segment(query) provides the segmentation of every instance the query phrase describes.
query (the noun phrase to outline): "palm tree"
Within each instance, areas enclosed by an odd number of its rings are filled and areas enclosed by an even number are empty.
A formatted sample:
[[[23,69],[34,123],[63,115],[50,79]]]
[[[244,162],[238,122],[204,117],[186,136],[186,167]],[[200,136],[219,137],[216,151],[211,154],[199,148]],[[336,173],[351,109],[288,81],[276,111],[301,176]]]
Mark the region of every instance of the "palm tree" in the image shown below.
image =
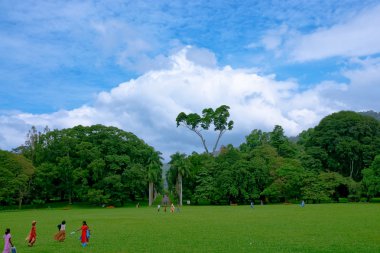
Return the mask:
[[[179,205],[182,206],[182,178],[188,176],[190,167],[189,161],[187,159],[185,154],[181,154],[178,152],[171,156],[171,161],[168,163],[171,165],[171,169],[176,176],[177,180],[177,184],[178,188],[177,189],[179,200]]]
[[[158,182],[156,181],[161,177],[162,171],[161,169],[162,165],[161,161],[162,157],[160,155],[162,154],[159,152],[154,152],[156,151],[152,152],[148,160],[148,164],[147,177],[149,184],[149,206],[151,206],[153,202],[153,196],[154,182]]]

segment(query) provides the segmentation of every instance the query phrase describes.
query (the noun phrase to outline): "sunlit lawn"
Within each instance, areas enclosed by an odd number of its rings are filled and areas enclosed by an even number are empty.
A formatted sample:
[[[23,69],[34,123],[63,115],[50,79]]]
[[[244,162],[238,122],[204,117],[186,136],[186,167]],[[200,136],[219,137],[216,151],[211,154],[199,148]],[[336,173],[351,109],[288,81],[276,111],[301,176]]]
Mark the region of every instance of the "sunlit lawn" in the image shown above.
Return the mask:
[[[333,204],[307,205],[303,208],[297,205],[275,205],[255,206],[253,210],[248,206],[184,206],[179,213],[161,212],[157,213],[156,208],[98,208],[90,209],[73,207],[68,210],[60,209],[47,209],[16,211],[0,211],[0,227],[2,234],[6,227],[10,227],[13,240],[19,252],[23,253],[34,252],[58,253],[85,252],[101,253],[116,252],[273,252],[380,252],[380,204],[350,204]],[[84,249],[80,247],[79,232],[70,236],[70,232],[80,227],[82,220],[86,220],[92,232],[89,246]],[[30,228],[31,220],[37,220],[37,242],[33,248],[29,248],[24,240]],[[67,223],[67,239],[64,243],[55,242],[52,237],[57,231],[57,224],[64,219]]]

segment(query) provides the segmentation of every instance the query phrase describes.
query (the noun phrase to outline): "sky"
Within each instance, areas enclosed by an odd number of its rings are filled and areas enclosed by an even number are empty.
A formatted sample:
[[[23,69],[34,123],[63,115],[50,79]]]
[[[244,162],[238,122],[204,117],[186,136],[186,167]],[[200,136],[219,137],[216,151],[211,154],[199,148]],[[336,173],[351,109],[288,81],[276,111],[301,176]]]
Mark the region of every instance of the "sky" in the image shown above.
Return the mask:
[[[323,117],[340,110],[365,111],[369,110],[380,111],[380,1],[366,0],[319,1],[315,0],[239,1],[204,0],[180,1],[129,1],[125,0],[99,1],[16,1],[0,0],[0,149],[10,150],[23,144],[29,129],[34,126],[41,130],[46,126],[52,129],[61,129],[81,125],[101,124],[120,128],[133,133],[160,152],[166,160],[175,152],[191,153],[204,151],[197,136],[185,128],[176,126],[175,118],[180,112],[200,114],[203,108],[216,108],[222,105],[230,106],[231,119],[235,122],[233,130],[225,133],[220,144],[239,146],[253,129],[271,131],[275,125],[281,125],[288,136],[295,136],[304,130],[316,126]],[[214,145],[216,133],[204,132],[209,149]]]

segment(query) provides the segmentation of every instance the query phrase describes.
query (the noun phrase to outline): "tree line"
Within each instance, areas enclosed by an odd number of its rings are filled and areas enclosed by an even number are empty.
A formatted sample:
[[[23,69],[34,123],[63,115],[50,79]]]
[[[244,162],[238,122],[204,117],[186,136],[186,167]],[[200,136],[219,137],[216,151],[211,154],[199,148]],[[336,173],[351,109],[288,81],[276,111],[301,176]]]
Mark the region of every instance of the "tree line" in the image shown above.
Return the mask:
[[[265,132],[258,129],[253,130],[239,147],[229,145],[222,147],[217,155],[211,155],[206,152],[201,154],[195,153],[189,155],[177,153],[171,156],[170,167],[167,176],[170,190],[178,193],[178,198],[181,203],[183,197],[196,203],[226,204],[231,203],[248,203],[253,200],[272,202],[297,201],[304,200],[315,203],[330,201],[338,201],[343,198],[353,201],[358,201],[363,197],[367,200],[380,194],[380,123],[372,117],[349,111],[342,111],[327,116],[315,127],[302,132],[295,140],[285,136],[283,128],[277,124],[271,132]],[[187,121],[188,126],[194,126],[193,122]]]
[[[217,143],[225,132],[232,129],[234,123],[229,118],[229,106],[221,106],[215,110],[208,108],[204,110],[202,115],[180,113],[177,118],[177,126],[183,125],[198,135],[205,149],[204,153],[193,153],[189,155],[177,153],[171,155],[166,178],[170,192],[177,196],[174,200],[181,204],[183,200],[189,200],[193,203],[221,204],[238,203],[248,203],[252,200],[270,202],[298,201],[302,199],[311,202],[337,201],[343,197],[356,202],[363,198],[367,200],[380,195],[380,122],[371,117],[353,112],[345,111],[334,113],[326,117],[315,127],[302,132],[296,139],[287,137],[282,127],[277,124],[269,133],[255,128],[239,146],[227,145],[216,150]],[[128,202],[147,199],[150,206],[157,193],[163,193],[161,153],[133,134],[114,127],[96,125],[88,127],[81,126],[60,130],[51,130],[47,128],[39,133],[34,126],[29,132],[24,145],[16,148],[11,152],[0,150],[0,205],[42,204],[54,201],[83,202],[99,205],[105,204],[122,205]],[[217,142],[213,146],[212,153],[208,150],[202,131],[207,130],[213,126],[218,135]]]

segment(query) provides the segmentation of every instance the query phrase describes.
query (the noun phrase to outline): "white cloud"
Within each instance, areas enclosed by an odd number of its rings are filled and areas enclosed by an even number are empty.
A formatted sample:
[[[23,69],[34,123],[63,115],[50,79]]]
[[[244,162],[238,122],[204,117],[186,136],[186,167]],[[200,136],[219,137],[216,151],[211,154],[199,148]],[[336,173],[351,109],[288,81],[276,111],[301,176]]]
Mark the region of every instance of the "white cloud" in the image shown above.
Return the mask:
[[[380,23],[380,4],[374,7],[361,12],[349,20],[346,20],[327,28],[321,28],[309,34],[301,35],[292,35],[288,36],[284,51],[290,51],[290,59],[301,62],[312,60],[318,60],[330,57],[340,56],[349,57],[364,56],[379,53],[380,51],[380,35],[379,31]]]
[[[51,128],[68,128],[79,124],[86,125],[99,124],[112,125],[134,133],[158,150],[162,151],[166,157],[177,151],[190,152],[194,150],[203,151],[198,137],[184,128],[176,128],[175,118],[180,111],[201,113],[202,108],[209,107],[215,108],[223,104],[231,106],[231,117],[235,122],[235,127],[222,138],[222,143],[232,143],[238,146],[250,131],[256,128],[271,131],[276,123],[283,126],[288,135],[295,135],[306,128],[315,126],[322,117],[337,110],[355,108],[350,104],[352,91],[356,85],[360,85],[362,72],[346,72],[347,77],[353,81],[349,84],[341,84],[330,82],[325,82],[309,90],[300,91],[297,83],[293,81],[277,81],[274,76],[260,76],[251,70],[241,69],[234,69],[228,66],[220,68],[216,67],[215,56],[209,50],[187,47],[168,58],[168,68],[148,72],[138,78],[121,84],[109,91],[100,92],[92,105],[86,105],[73,110],[63,110],[49,114],[10,113],[0,116],[0,148],[10,149],[22,144],[29,128],[34,125],[42,129],[46,124]],[[363,68],[364,74],[373,73],[374,79],[380,81],[379,72],[379,65],[370,64]],[[212,141],[215,136],[211,134],[207,136],[209,146],[213,145]],[[353,100],[359,104],[364,100]],[[335,98],[336,94],[340,94],[339,100]],[[196,60],[190,62],[191,57]]]
[[[350,80],[350,84],[347,90],[342,93],[332,94],[331,98],[335,97],[337,99],[342,101],[346,101],[350,108],[360,111],[367,110],[380,110],[379,96],[380,94],[380,57],[370,58],[364,60],[360,60],[356,61],[359,66],[358,68],[343,71],[343,75]]]
[[[281,25],[279,28],[267,31],[263,37],[262,36],[261,42],[266,50],[277,50],[283,43],[284,38],[289,32],[290,34],[289,28],[285,25]]]

